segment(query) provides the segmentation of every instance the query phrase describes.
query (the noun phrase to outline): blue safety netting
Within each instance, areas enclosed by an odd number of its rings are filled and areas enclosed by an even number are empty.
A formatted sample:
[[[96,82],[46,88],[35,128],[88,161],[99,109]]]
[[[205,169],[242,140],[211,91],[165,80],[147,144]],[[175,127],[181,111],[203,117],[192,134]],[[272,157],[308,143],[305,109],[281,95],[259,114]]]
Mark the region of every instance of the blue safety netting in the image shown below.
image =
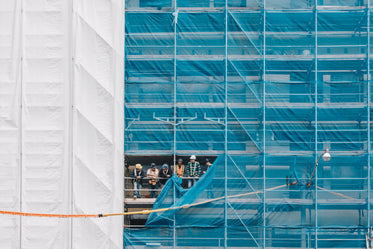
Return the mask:
[[[190,190],[182,189],[179,178],[169,179],[153,208],[161,208],[195,203],[221,197],[225,198],[198,206],[150,215],[144,229],[124,229],[125,248],[142,248],[153,243],[174,247],[362,248],[366,248],[366,234],[372,223],[371,207],[371,123],[372,119],[371,104],[371,28],[373,21],[370,2],[366,0],[157,0],[128,0],[126,4],[125,43],[125,155],[148,156],[168,155],[183,156],[194,154],[198,156],[218,156],[213,167]],[[317,159],[328,148],[332,156],[330,162],[320,161],[311,185],[307,186]],[[288,181],[298,180],[298,184],[275,189]],[[251,192],[257,193],[230,199],[229,196]]]

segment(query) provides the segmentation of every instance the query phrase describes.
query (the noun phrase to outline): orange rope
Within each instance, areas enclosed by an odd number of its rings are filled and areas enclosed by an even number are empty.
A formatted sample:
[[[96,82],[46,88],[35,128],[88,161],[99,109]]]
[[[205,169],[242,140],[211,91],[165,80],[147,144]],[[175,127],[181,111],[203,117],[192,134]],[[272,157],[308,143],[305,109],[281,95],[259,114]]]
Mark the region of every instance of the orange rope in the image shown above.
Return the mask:
[[[50,214],[32,213],[17,212],[7,211],[0,211],[0,214],[10,215],[25,216],[42,217],[46,217],[65,218],[97,218],[102,216],[98,214]]]
[[[166,208],[150,210],[146,210],[130,212],[122,213],[97,214],[52,214],[30,213],[17,212],[5,211],[0,211],[0,214],[10,215],[25,216],[44,217],[67,218],[99,218],[113,216],[123,216],[135,214],[147,214],[166,211],[171,210],[183,209],[204,204],[213,202],[227,198],[234,198],[262,193],[263,193],[263,190],[258,190],[258,191],[228,196],[224,196],[196,203],[187,204],[180,206]],[[354,198],[338,193],[330,191],[324,188],[318,187],[318,188],[331,193],[338,196],[349,199],[354,199]],[[267,191],[271,191],[279,189],[289,185],[290,184],[286,184],[274,187],[264,190]]]

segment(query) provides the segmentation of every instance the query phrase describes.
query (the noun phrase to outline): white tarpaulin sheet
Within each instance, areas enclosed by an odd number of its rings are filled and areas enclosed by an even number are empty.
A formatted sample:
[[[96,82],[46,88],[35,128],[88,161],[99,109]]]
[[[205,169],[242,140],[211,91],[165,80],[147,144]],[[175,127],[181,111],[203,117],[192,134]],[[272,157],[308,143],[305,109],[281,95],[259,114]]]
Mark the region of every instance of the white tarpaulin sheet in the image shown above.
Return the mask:
[[[124,55],[123,46],[124,20],[122,0],[36,0],[29,1],[18,0],[0,0],[0,200],[0,210],[18,211],[25,212],[73,214],[123,212],[123,61]],[[0,248],[54,248],[90,248],[123,248],[122,237],[123,217],[96,219],[61,219],[22,217],[13,217],[2,215],[0,219]]]

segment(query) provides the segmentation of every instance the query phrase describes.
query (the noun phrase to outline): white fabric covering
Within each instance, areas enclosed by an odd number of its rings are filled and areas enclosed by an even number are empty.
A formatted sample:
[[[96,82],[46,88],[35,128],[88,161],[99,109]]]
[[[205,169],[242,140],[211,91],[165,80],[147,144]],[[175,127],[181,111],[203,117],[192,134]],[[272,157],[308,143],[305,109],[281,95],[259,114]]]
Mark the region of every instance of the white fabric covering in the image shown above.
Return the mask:
[[[12,1],[0,0],[0,200],[0,210],[48,213],[103,213],[123,211],[123,108],[124,9],[122,0],[36,0],[28,1],[16,0]],[[55,249],[64,248],[88,249],[99,248],[123,248],[123,217],[96,219],[57,219],[24,217],[20,218],[0,215],[0,248],[51,248]]]

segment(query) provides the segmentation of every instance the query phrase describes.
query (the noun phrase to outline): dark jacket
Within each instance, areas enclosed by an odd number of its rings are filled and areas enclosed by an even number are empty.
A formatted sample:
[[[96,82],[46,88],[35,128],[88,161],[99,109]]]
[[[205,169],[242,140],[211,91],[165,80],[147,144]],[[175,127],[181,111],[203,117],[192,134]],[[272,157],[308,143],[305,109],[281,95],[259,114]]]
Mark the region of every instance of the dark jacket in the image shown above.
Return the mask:
[[[135,169],[131,171],[131,177],[135,179],[133,180],[136,181],[140,183],[141,184],[143,183],[143,179],[145,176],[145,174],[143,170],[142,170],[139,172]],[[140,176],[140,179],[137,179],[137,176]]]
[[[205,174],[208,170],[212,165],[208,166],[206,165],[205,165],[201,166],[201,168],[202,174],[200,175],[203,175],[204,173],[202,172],[205,172]]]
[[[168,172],[166,174],[163,172],[163,168],[161,171],[160,169],[159,177],[163,179],[160,179],[159,182],[163,185],[165,184],[168,179],[171,178],[173,173],[172,170],[168,169]],[[167,175],[170,175],[170,177],[168,178],[167,179]]]
[[[199,163],[200,162],[195,161],[193,164],[190,162],[186,165],[185,172],[185,176],[188,177],[200,177],[201,175],[201,167]]]

